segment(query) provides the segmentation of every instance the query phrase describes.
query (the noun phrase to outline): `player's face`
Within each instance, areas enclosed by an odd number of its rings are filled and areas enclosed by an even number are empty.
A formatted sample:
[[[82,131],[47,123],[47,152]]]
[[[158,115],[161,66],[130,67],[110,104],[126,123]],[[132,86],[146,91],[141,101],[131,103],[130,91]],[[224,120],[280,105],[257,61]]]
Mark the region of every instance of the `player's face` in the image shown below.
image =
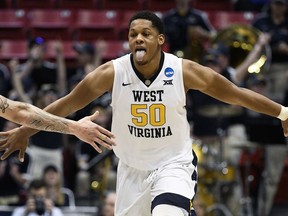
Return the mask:
[[[150,62],[157,54],[160,55],[161,46],[164,42],[164,36],[158,32],[156,28],[153,27],[151,21],[150,21],[143,19],[139,19],[135,20],[131,23],[128,36],[130,49],[132,53],[134,58],[134,62],[139,65],[144,65]]]

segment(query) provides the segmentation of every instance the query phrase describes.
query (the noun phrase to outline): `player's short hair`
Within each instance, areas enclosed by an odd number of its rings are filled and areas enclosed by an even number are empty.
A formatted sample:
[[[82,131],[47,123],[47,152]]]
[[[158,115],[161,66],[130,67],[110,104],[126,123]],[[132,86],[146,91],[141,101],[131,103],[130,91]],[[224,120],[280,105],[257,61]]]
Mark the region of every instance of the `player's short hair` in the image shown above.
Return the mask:
[[[155,14],[155,13],[148,11],[142,11],[135,13],[131,18],[129,22],[129,29],[131,24],[134,20],[141,19],[143,19],[151,21],[153,27],[154,27],[158,30],[159,34],[164,34],[164,25],[160,17]]]

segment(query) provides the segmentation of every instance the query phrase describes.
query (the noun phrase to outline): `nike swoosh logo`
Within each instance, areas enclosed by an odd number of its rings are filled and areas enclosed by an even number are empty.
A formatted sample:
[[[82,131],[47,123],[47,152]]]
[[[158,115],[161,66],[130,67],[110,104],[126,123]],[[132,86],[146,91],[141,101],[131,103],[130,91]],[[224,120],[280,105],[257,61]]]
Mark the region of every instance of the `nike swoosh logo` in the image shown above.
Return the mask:
[[[127,86],[133,84],[131,83],[124,83],[123,81],[122,86]]]

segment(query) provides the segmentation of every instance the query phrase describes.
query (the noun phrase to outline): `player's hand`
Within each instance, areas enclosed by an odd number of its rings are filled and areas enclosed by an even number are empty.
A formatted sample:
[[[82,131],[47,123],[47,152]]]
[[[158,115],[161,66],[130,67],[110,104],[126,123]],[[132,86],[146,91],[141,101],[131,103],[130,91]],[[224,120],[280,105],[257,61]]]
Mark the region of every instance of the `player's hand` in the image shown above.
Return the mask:
[[[288,137],[288,119],[284,121],[281,121],[284,135],[286,137]]]
[[[96,120],[99,114],[97,110],[94,114],[83,118],[78,121],[77,121],[75,129],[73,130],[73,134],[78,138],[85,142],[90,144],[94,149],[100,153],[103,151],[98,147],[97,143],[98,144],[101,145],[106,148],[110,150],[113,148],[111,147],[116,145],[114,139],[115,138],[114,134],[109,131],[108,130],[93,122],[94,121]]]
[[[30,138],[24,134],[22,129],[20,128],[15,128],[11,130],[6,132],[0,132],[0,151],[5,151],[3,155],[1,156],[1,160],[4,160],[10,155],[14,152],[18,150],[19,151],[18,155],[18,159],[22,162],[24,161],[24,157],[28,144],[28,138]]]

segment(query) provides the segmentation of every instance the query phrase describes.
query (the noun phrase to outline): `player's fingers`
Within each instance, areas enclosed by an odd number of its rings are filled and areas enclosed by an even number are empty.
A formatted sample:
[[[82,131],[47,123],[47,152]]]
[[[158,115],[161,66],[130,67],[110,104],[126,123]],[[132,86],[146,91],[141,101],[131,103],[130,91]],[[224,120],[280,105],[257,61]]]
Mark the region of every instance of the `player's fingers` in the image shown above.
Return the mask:
[[[102,147],[103,145],[104,147],[109,149],[112,150],[112,146],[115,145],[115,141],[109,137],[103,134],[102,133],[101,143]]]
[[[95,121],[99,115],[99,111],[95,111],[94,114],[93,114],[87,117],[92,121]]]
[[[102,153],[101,147],[100,149],[97,144],[95,142],[91,142],[90,144],[97,152]]]
[[[284,129],[284,136],[287,137],[288,137],[288,129]]]
[[[8,133],[6,132],[0,132],[0,138],[2,138],[6,137]]]
[[[24,162],[25,148],[24,150],[22,149],[19,150],[18,158],[20,162]]]
[[[96,138],[94,142],[101,145],[102,146],[110,150],[114,149],[112,148],[112,144],[110,142],[110,138],[104,135],[101,135],[101,138]]]
[[[111,138],[115,138],[115,135],[113,133],[106,129],[102,127],[99,127],[98,130],[103,134]]]
[[[6,145],[4,141],[0,141],[0,151],[3,151],[7,149],[7,143]]]
[[[9,156],[10,155],[15,151],[8,148],[6,148],[6,149],[2,156],[1,155],[1,160],[6,160]]]

